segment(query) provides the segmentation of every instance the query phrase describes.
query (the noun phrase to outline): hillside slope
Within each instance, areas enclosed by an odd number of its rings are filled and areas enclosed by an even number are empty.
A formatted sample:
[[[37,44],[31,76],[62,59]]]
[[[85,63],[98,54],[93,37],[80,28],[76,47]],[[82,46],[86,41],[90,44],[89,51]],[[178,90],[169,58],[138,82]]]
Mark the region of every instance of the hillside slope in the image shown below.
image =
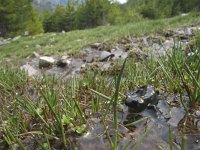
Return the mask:
[[[112,43],[121,39],[121,38],[134,35],[134,36],[153,33],[158,32],[162,32],[168,29],[186,26],[189,26],[200,23],[200,13],[193,13],[195,14],[190,14],[186,16],[180,16],[168,19],[164,19],[156,20],[152,21],[148,20],[135,23],[130,23],[125,25],[109,26],[104,26],[92,29],[83,30],[79,30],[63,33],[49,33],[41,34],[34,36],[21,37],[19,40],[10,43],[6,45],[0,46],[1,57],[10,56],[25,57],[35,51],[46,54],[57,54],[55,55],[64,54],[77,54],[80,50],[83,47],[96,42],[107,42]]]

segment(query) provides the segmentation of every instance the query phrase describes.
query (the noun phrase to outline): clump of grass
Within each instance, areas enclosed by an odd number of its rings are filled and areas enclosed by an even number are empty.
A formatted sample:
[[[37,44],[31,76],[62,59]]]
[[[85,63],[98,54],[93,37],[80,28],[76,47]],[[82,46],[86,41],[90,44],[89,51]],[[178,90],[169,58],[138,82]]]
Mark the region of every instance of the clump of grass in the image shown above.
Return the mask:
[[[114,120],[115,134],[115,138],[113,146],[113,149],[117,149],[118,139],[118,121],[117,114],[118,110],[117,108],[119,107],[117,107],[119,103],[119,96],[120,88],[120,84],[122,77],[123,72],[125,67],[126,62],[126,58],[125,60],[122,67],[120,71],[120,73],[117,79],[116,80],[115,93],[113,99],[114,116]]]
[[[28,86],[22,85],[28,83],[28,80],[22,80],[27,76],[22,71],[20,75],[17,71],[11,71],[4,69],[1,73],[1,79],[6,82],[1,82],[1,91],[4,90],[3,92],[7,91],[10,95],[9,99],[10,103],[2,106],[1,117],[1,126],[3,129],[4,140],[9,146],[14,147],[16,143],[21,149],[25,149],[23,145],[23,140],[25,135],[33,135],[36,141],[42,141],[48,144],[48,148],[53,143],[49,142],[53,139],[59,139],[64,147],[67,148],[67,145],[72,144],[66,137],[67,132],[74,133],[78,135],[84,133],[86,129],[86,124],[85,116],[81,108],[80,103],[76,98],[77,87],[75,85],[77,80],[73,79],[72,87],[72,95],[65,95],[64,92],[67,87],[63,87],[63,84],[62,84],[54,78],[50,79],[46,77],[43,78],[42,81],[35,81],[36,87],[38,94],[35,100],[30,97],[27,92],[25,95],[23,93],[12,96],[12,92],[16,90],[14,86],[19,86],[21,90],[25,91]],[[16,80],[9,83],[10,79],[10,77]],[[1,96],[6,96],[1,93]],[[7,74],[4,77],[4,73]],[[6,81],[7,77],[9,80]]]
[[[164,79],[166,79],[161,81],[166,81],[171,84],[166,84],[167,86],[172,88],[170,90],[176,93],[179,93],[184,107],[187,111],[186,106],[186,101],[182,100],[182,94],[183,96],[186,92],[189,99],[189,104],[191,108],[195,108],[198,104],[200,100],[200,56],[199,49],[194,50],[195,52],[190,56],[186,55],[183,49],[182,50],[181,46],[178,47],[173,49],[171,54],[169,53],[167,54],[167,58],[165,58],[160,61],[160,65],[164,74]]]

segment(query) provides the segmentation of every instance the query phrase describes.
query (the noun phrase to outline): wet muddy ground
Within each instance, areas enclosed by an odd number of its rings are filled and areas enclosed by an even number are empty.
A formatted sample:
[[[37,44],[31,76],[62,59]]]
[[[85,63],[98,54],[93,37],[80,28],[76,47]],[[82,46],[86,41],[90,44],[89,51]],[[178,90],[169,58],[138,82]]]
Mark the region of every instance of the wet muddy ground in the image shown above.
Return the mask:
[[[173,150],[177,150],[181,149],[182,142],[182,138],[185,138],[186,144],[185,143],[186,149],[199,150],[200,148],[200,118],[199,111],[194,112],[187,116],[185,111],[182,107],[180,103],[178,103],[178,97],[174,95],[169,99],[164,100],[160,99],[156,107],[146,109],[141,112],[137,113],[133,113],[129,111],[128,107],[123,105],[118,115],[119,125],[119,129],[118,129],[120,137],[118,149],[131,149],[135,148],[140,150],[149,149],[168,150],[170,149],[169,140],[169,127],[171,127],[172,141]],[[89,125],[89,129],[87,133],[82,137],[78,139],[78,148],[83,150],[84,149],[111,149],[109,144],[109,140],[107,135],[108,133],[113,141],[115,131],[114,130],[113,116],[111,114],[109,122],[105,125],[100,119],[100,117],[93,117],[88,120]],[[108,130],[106,134],[105,132],[106,128]],[[176,102],[176,106],[172,105]],[[185,129],[184,133],[183,133],[182,129]]]
[[[171,126],[172,140],[172,146],[174,150],[181,149],[182,141],[186,140],[186,149],[196,150],[200,150],[200,111],[196,111],[186,114],[185,110],[180,102],[180,98],[176,95],[171,95],[169,96],[160,98],[157,105],[153,107],[147,108],[141,112],[135,113],[130,112],[127,106],[121,103],[121,109],[118,114],[120,142],[119,141],[118,149],[131,149],[136,146],[138,150],[150,149],[155,150],[170,150],[169,140],[170,128]],[[79,56],[75,57],[68,56],[64,58],[70,62],[63,66],[55,63],[49,68],[40,68],[39,63],[40,55],[33,58],[29,58],[28,60],[21,68],[28,72],[29,76],[40,76],[44,73],[48,75],[53,75],[63,79],[67,79],[74,75],[81,75],[88,68],[90,69],[95,68],[102,72],[111,70],[116,60],[131,57],[135,58],[135,61],[141,61],[152,56],[156,58],[164,55],[174,47],[183,47],[188,55],[192,54],[191,49],[196,30],[200,30],[200,26],[194,26],[180,29],[172,30],[154,35],[138,37],[128,37],[123,39],[112,45],[104,43],[95,43],[81,50]],[[114,130],[113,115],[110,114],[108,122],[104,123],[101,119],[101,113],[93,116],[87,120],[88,128],[87,132],[82,136],[76,138],[76,142],[77,148],[82,150],[89,149],[87,150],[99,149],[97,150],[111,149],[109,140],[113,140],[115,131]],[[50,56],[58,62],[61,58],[57,56]],[[131,123],[136,121],[138,123],[131,124]],[[110,139],[108,139],[108,133],[110,137]]]

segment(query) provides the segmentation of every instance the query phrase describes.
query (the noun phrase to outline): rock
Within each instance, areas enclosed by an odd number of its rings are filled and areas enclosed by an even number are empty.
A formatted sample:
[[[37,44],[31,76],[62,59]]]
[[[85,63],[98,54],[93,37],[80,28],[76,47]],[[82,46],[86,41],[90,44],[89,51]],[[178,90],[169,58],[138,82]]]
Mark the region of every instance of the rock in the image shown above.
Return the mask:
[[[37,52],[33,52],[32,55],[33,58],[39,58],[40,56]]]
[[[63,60],[69,59],[69,56],[67,55],[63,56],[62,55],[61,60]]]
[[[98,49],[101,45],[101,43],[94,43],[90,45],[91,48]]]
[[[165,32],[164,35],[166,37],[172,37],[174,35],[174,31],[170,30],[169,30]]]
[[[143,37],[143,42],[145,46],[149,46],[149,44],[147,38],[149,37]]]
[[[161,47],[159,44],[155,43],[152,45],[153,50],[158,51]]]
[[[3,40],[5,41],[0,41],[0,46],[9,44],[10,42],[11,41]]]
[[[181,108],[179,108],[173,107],[171,110],[171,117],[168,121],[167,123],[174,127],[177,127],[179,122],[182,120],[185,115],[185,110]]]
[[[45,72],[48,74],[48,75],[56,77],[61,77],[65,74],[65,70],[59,67],[53,67],[49,69]]]
[[[12,40],[13,42],[17,41],[22,37],[20,36],[16,36],[18,37],[14,37]]]
[[[167,55],[166,54],[166,53],[171,52],[172,48],[176,47],[174,48],[178,47],[177,42],[172,40],[172,39],[169,40],[165,40],[163,43],[159,44],[155,43],[152,45],[152,55],[156,57],[163,56]]]
[[[187,13],[182,13],[181,16],[187,16],[189,14]]]
[[[28,64],[26,64],[22,66],[21,65],[20,69],[25,71],[26,73],[27,71],[28,76],[33,76],[38,74],[38,72],[35,68]]]
[[[194,34],[192,30],[192,28],[185,28],[183,29],[179,29],[175,30],[177,38],[178,37],[180,37],[181,40],[188,40],[189,37],[194,36]]]
[[[67,56],[62,56],[60,60],[58,60],[56,64],[57,66],[62,68],[67,66],[71,64],[71,59]]]
[[[84,60],[84,62],[89,63],[90,63],[94,62],[94,58],[90,56],[86,57]]]
[[[183,29],[177,29],[176,28],[175,33],[179,35],[184,35],[185,33]]]
[[[188,56],[192,56],[196,54],[194,52],[190,52],[186,55]]]
[[[102,72],[106,72],[109,71],[110,67],[111,69],[111,62],[107,62],[103,63],[100,67],[100,68]]]
[[[159,111],[165,119],[169,119],[171,117],[170,114],[170,107],[166,100],[159,100],[157,107],[159,110]]]
[[[65,31],[64,30],[60,33],[65,34]]]
[[[38,43],[35,47],[36,49],[40,49],[41,47]]]
[[[157,105],[158,101],[158,96],[159,92],[154,90],[154,87],[150,85],[146,86],[139,87],[136,91],[128,91],[126,94],[125,105],[128,106],[130,112],[140,112],[147,108],[150,105]]]
[[[193,36],[194,35],[192,29],[191,28],[187,28],[185,31],[185,34],[189,36]]]
[[[156,43],[154,43],[152,47],[152,54],[154,57],[165,56],[166,54],[166,50],[168,49],[166,49],[162,46]]]
[[[128,52],[126,52],[122,50],[118,49],[118,50],[113,49],[112,51],[111,49],[111,54],[115,55],[113,57],[113,59],[120,59],[118,58],[124,59],[128,57]]]
[[[80,68],[82,69],[80,70],[83,70],[87,67],[86,64],[82,64]]]
[[[107,61],[115,56],[115,55],[111,53],[106,51],[102,51],[100,55],[100,62]]]
[[[55,59],[51,57],[46,56],[42,56],[41,58],[40,56],[39,63],[39,68],[48,68],[52,67],[55,62]]]
[[[167,50],[172,49],[175,45],[175,41],[171,40],[168,40],[164,41],[164,43],[162,45],[165,50]]]
[[[200,117],[200,111],[198,109],[195,113],[196,116],[199,117]]]
[[[28,36],[29,35],[29,31],[25,31],[24,34],[24,36]]]

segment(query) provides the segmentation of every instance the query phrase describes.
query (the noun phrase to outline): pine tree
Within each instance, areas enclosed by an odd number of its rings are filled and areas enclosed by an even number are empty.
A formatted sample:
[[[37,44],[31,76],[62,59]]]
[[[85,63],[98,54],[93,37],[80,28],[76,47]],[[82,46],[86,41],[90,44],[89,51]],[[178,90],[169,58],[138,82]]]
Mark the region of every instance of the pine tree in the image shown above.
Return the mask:
[[[65,31],[69,31],[77,28],[76,21],[76,10],[75,6],[77,5],[74,5],[72,1],[69,0],[67,4],[66,9],[64,16],[63,23],[62,21],[62,26],[63,26]],[[76,3],[78,4],[78,0]]]
[[[98,26],[102,25],[105,25],[107,22],[109,10],[111,6],[111,4],[109,0],[86,0],[85,3],[80,6],[77,12],[77,23],[79,28],[89,28]]]
[[[38,33],[39,30],[40,32],[42,31],[42,27],[43,26],[39,25],[39,21],[38,17],[34,11],[32,5],[32,0],[0,0],[0,21],[1,21],[0,25],[1,32],[1,36],[14,36],[19,34],[23,34],[26,30],[26,29],[30,29],[32,30],[29,26],[31,21],[31,24],[33,28],[34,26],[34,32],[30,32],[33,33]],[[35,31],[37,30],[38,30],[37,32]]]
[[[52,14],[47,18],[45,18],[44,23],[45,32],[58,32],[63,30],[64,29],[63,24],[65,17],[64,19],[65,15],[65,7],[62,5],[58,5],[55,10],[53,14]]]
[[[40,33],[44,32],[42,23],[38,16],[37,15],[34,9],[32,9],[31,13],[31,17],[27,23],[26,28],[26,30],[30,33],[28,34],[32,34],[31,35]]]

